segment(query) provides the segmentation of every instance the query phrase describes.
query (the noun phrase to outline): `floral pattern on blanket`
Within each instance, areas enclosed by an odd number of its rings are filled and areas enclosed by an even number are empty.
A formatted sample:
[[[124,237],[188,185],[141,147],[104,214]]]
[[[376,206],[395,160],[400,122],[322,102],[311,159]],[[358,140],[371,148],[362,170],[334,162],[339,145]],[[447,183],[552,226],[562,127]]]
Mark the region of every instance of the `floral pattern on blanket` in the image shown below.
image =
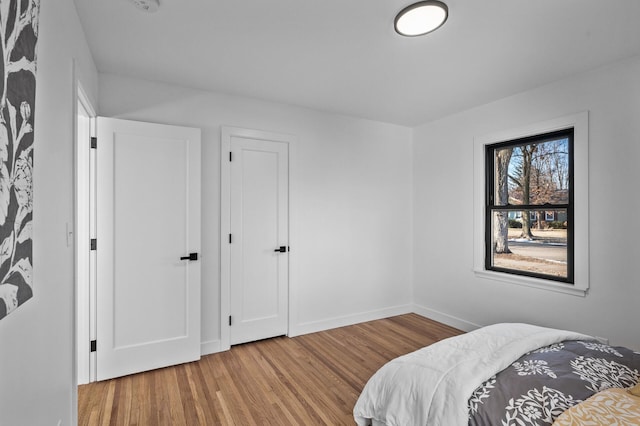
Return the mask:
[[[478,387],[469,400],[469,426],[487,425],[524,426],[551,425],[563,412],[604,389],[630,387],[640,381],[640,355],[628,349],[584,341],[567,341],[535,350],[523,356],[508,367]]]
[[[581,401],[575,401],[571,395],[566,395],[560,391],[543,386],[542,390],[533,389],[515,400],[510,398],[509,404],[506,408],[506,413],[505,417],[502,421],[502,425],[512,425],[516,426],[528,425],[549,424],[566,410]]]

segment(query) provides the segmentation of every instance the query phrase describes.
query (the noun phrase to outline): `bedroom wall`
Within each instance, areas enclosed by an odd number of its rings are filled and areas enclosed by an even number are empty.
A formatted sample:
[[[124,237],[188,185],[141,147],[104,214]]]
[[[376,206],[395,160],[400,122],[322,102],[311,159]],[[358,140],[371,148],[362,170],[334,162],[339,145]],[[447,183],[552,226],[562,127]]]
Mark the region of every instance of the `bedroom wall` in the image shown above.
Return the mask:
[[[219,305],[220,125],[227,125],[296,135],[297,139],[297,158],[292,158],[298,174],[293,196],[297,246],[292,246],[292,286],[296,286],[298,298],[292,301],[293,328],[290,335],[301,334],[405,312],[411,309],[411,253],[412,243],[411,214],[411,129],[404,127],[325,113],[291,106],[143,81],[110,74],[100,74],[100,115],[119,118],[197,127],[202,129],[203,212],[202,281],[202,327],[203,353],[215,351],[220,337]]]
[[[636,217],[640,204],[638,194],[640,145],[640,57],[628,60],[453,115],[416,128],[414,136],[414,300],[419,313],[468,329],[497,322],[527,321],[541,325],[575,330],[610,339],[611,343],[640,350],[640,335],[635,321],[631,320],[640,300],[637,265],[640,254],[637,238],[640,233],[640,222]],[[473,271],[473,140],[477,137],[575,113],[589,110],[590,276],[590,290],[586,298],[476,278]]]
[[[97,99],[97,73],[75,10],[73,0],[41,1],[39,29],[35,116],[34,164],[33,281],[34,296],[0,322],[0,424],[5,425],[72,425],[76,416],[75,389],[72,382],[73,372],[74,265],[73,247],[66,244],[66,224],[73,226],[73,145],[74,135],[73,118],[75,99],[73,95],[72,60],[77,59],[78,76],[91,99]]]

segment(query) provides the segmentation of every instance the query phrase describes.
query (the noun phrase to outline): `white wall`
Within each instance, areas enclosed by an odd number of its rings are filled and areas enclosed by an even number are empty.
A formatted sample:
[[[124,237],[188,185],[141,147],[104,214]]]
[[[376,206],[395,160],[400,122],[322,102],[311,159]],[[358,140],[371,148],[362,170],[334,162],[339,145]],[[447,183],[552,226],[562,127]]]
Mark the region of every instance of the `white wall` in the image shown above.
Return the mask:
[[[35,111],[34,174],[33,287],[34,297],[0,322],[0,424],[16,426],[56,425],[60,419],[62,425],[71,425],[75,416],[75,388],[72,382],[73,366],[74,270],[73,248],[66,245],[65,231],[67,222],[73,227],[73,142],[74,138],[73,111],[75,100],[73,96],[72,59],[78,59],[79,77],[92,100],[97,98],[97,73],[81,29],[72,0],[41,1],[38,49],[38,63]]]
[[[220,125],[227,125],[296,135],[297,139],[297,158],[293,158],[297,174],[292,200],[297,246],[292,246],[292,286],[296,287],[297,300],[292,300],[293,327],[291,335],[304,333],[409,311],[411,307],[411,258],[412,240],[411,217],[411,130],[405,127],[329,114],[296,107],[142,81],[109,74],[99,74],[100,91],[99,114],[105,116],[202,128],[203,218],[202,276],[203,280],[202,304],[204,352],[215,350],[220,334],[219,305]]]
[[[414,129],[414,300],[420,312],[467,328],[503,321],[524,321],[550,326],[576,330],[610,339],[611,343],[640,349],[640,338],[637,322],[632,319],[640,300],[640,289],[638,272],[640,223],[636,217],[640,208],[638,163],[640,159],[640,58],[635,58],[444,118]],[[476,278],[473,271],[473,139],[477,137],[574,113],[589,110],[590,190],[590,291],[585,298]]]

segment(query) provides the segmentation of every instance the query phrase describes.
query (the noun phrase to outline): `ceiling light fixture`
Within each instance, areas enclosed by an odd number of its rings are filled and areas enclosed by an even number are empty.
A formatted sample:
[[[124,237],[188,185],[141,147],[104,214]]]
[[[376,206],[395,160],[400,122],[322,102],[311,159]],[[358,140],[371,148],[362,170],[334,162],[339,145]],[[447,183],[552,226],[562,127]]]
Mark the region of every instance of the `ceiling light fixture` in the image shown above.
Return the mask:
[[[158,10],[159,6],[159,1],[157,0],[132,0],[130,1],[134,4],[140,9],[146,12],[155,12]]]
[[[401,35],[411,37],[424,35],[433,31],[442,26],[447,19],[448,15],[448,8],[445,3],[435,0],[428,0],[415,3],[405,8],[398,13],[394,21],[395,31]]]

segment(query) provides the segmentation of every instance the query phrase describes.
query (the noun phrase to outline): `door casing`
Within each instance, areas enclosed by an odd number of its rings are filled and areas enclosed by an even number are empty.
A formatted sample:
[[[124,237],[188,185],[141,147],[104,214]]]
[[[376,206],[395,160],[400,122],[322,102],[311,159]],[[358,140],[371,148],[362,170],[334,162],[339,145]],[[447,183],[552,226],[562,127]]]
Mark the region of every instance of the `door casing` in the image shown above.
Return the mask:
[[[90,274],[90,257],[89,246],[91,217],[90,198],[92,178],[90,173],[95,169],[91,165],[90,139],[94,134],[94,123],[96,114],[91,102],[81,84],[77,80],[76,89],[76,101],[75,128],[76,132],[75,151],[75,220],[73,233],[75,250],[75,283],[76,315],[75,325],[76,341],[75,345],[77,384],[85,384],[95,380],[95,363],[91,361],[90,343],[94,323],[91,319],[90,301],[92,296]]]

